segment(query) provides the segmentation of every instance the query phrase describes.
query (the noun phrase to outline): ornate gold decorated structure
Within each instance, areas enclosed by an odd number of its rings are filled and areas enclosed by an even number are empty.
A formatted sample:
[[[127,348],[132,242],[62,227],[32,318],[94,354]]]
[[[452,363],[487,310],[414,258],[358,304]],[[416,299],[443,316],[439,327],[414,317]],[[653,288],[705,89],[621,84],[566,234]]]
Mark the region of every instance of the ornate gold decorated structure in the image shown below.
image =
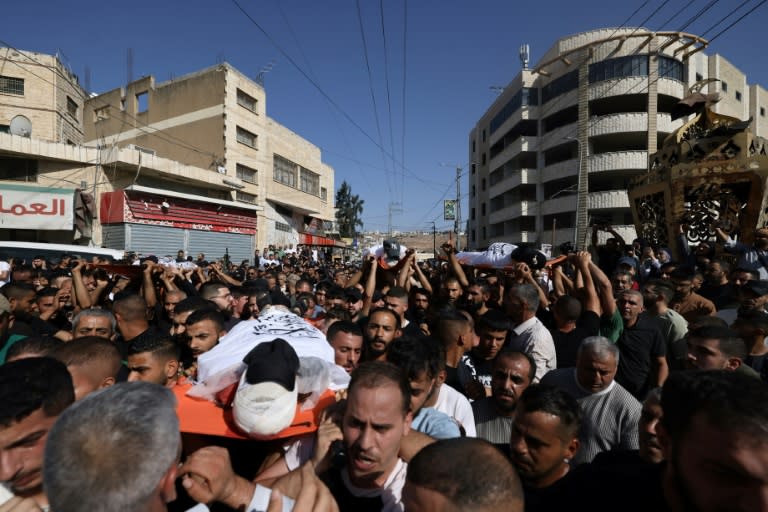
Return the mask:
[[[629,200],[638,237],[643,238],[652,244],[670,248],[677,254],[677,236],[680,224],[685,226],[689,243],[715,240],[714,225],[746,244],[752,244],[755,228],[768,225],[768,140],[753,135],[750,130],[751,119],[746,121],[713,112],[710,107],[720,99],[717,93],[704,94],[699,91],[713,79],[697,82],[691,89],[689,96],[680,101],[672,115],[673,119],[693,115],[691,119],[665,139],[661,149],[649,157],[649,173],[634,179],[628,187]]]

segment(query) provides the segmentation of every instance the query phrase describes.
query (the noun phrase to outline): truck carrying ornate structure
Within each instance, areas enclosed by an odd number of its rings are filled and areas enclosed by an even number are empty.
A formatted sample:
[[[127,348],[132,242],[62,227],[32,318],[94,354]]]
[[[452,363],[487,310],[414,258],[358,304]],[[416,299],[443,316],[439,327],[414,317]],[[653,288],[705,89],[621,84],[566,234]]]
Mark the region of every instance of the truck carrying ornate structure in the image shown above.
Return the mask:
[[[694,243],[715,240],[714,226],[719,227],[730,236],[748,244],[752,244],[755,228],[768,226],[768,140],[753,135],[749,127],[753,119],[745,121],[713,112],[710,107],[720,99],[718,93],[706,94],[699,91],[715,78],[696,82],[691,88],[689,96],[680,101],[672,115],[673,119],[695,114],[691,119],[665,139],[661,149],[649,157],[649,172],[633,180],[628,187],[629,200],[638,237],[645,239],[651,244],[671,248],[677,255],[679,227],[683,224],[689,242]]]

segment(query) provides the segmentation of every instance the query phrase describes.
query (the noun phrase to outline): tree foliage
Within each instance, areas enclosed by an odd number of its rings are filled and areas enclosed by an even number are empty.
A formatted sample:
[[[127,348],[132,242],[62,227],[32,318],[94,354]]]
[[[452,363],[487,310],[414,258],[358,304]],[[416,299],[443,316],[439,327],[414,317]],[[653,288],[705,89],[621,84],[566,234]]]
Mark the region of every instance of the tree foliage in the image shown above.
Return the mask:
[[[336,218],[339,232],[342,237],[355,237],[358,227],[362,229],[363,225],[361,218],[363,208],[364,200],[360,199],[358,195],[352,193],[352,189],[345,180],[337,191],[335,196],[336,212]]]

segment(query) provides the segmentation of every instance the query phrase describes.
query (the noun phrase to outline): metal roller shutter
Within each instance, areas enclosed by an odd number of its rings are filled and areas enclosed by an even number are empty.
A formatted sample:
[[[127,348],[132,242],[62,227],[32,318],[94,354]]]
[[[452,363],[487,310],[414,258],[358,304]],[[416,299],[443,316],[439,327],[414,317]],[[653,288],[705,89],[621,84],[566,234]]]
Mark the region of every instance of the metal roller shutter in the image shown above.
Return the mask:
[[[185,230],[171,227],[137,224],[126,224],[127,229],[126,244],[125,250],[133,251],[145,255],[153,254],[159,257],[170,256],[175,258],[178,250],[185,248],[186,235]]]
[[[253,261],[253,250],[254,236],[245,234],[225,233],[209,231],[188,230],[188,253],[194,257],[199,253],[204,253],[207,260],[212,261],[222,259],[227,251],[231,261],[238,264],[243,260]]]
[[[126,234],[126,224],[112,224],[106,225],[102,225],[102,246],[110,249],[125,250],[126,248],[125,238]]]

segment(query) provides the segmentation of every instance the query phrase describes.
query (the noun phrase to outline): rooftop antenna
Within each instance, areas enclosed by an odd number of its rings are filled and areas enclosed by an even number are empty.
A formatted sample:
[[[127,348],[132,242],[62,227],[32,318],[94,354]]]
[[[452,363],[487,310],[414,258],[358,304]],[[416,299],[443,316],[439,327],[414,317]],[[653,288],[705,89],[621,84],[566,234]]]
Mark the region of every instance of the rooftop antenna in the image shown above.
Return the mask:
[[[530,47],[527,43],[520,46],[519,55],[523,69],[528,69],[528,67],[530,56]]]
[[[255,79],[257,83],[263,86],[264,82],[265,75],[271,71],[276,63],[274,59],[269,61],[266,65],[261,68]]]

